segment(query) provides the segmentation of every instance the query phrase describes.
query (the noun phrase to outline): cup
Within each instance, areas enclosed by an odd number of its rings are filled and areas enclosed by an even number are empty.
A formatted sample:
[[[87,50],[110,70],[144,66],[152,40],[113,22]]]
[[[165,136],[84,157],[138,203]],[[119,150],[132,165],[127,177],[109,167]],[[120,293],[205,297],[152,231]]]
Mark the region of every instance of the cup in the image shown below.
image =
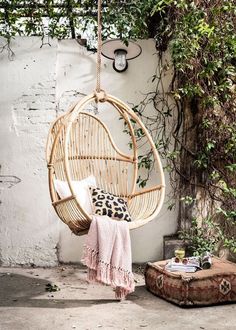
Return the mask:
[[[181,261],[185,256],[185,250],[182,248],[178,248],[176,249],[175,249],[174,253],[176,258],[180,259]]]

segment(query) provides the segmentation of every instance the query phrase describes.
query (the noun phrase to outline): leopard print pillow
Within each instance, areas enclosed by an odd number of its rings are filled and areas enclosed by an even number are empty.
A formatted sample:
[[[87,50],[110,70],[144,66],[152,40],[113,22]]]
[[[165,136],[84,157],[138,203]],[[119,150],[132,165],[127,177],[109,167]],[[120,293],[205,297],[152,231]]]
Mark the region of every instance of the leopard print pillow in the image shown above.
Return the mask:
[[[106,215],[112,218],[119,220],[124,220],[129,222],[131,221],[131,217],[127,208],[127,204],[124,199],[121,198],[113,194],[105,192],[105,191],[97,187],[89,187],[92,197],[92,201],[94,208],[94,213],[100,215]]]

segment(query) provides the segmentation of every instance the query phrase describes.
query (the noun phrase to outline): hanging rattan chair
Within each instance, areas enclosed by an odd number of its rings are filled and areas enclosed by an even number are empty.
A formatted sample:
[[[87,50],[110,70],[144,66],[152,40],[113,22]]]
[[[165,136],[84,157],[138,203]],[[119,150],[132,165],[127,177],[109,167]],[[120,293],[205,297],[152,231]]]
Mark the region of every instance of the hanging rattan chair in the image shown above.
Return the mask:
[[[95,177],[97,186],[112,194],[123,198],[127,203],[128,210],[131,216],[132,222],[129,222],[129,228],[133,229],[144,225],[157,216],[163,204],[165,191],[165,183],[163,171],[160,159],[154,143],[149,133],[140,119],[133,110],[121,101],[113,96],[107,95],[100,87],[101,55],[101,0],[98,0],[98,40],[97,63],[97,78],[96,91],[71,107],[67,113],[56,119],[49,132],[46,150],[46,155],[49,172],[49,185],[52,204],[61,220],[68,225],[72,232],[78,236],[87,233],[93,216],[87,213],[74,189],[73,182],[82,180],[91,175]],[[115,143],[111,133],[105,123],[97,116],[92,115],[87,109],[95,101],[98,105],[101,102],[114,108],[125,123],[130,135],[132,147],[128,153],[123,152]],[[140,129],[151,151],[149,156],[154,160],[154,171],[156,182],[154,186],[140,190],[137,184],[137,180],[139,176],[138,155],[139,149],[133,124]],[[55,187],[55,179],[66,182],[70,193],[70,197],[60,198]]]
[[[47,149],[47,158],[49,173],[49,182],[52,204],[61,220],[68,225],[72,232],[79,236],[87,233],[92,219],[90,215],[82,208],[73,188],[72,181],[77,180],[81,180],[92,174],[95,178],[99,187],[126,200],[127,204],[132,220],[129,224],[130,230],[144,225],[158,215],[163,203],[165,191],[165,184],[163,171],[158,153],[150,135],[140,119],[128,106],[118,99],[113,96],[100,93],[100,100],[98,94],[94,93],[84,98],[70,109],[67,113],[60,117],[53,123],[48,136]],[[130,154],[122,153],[115,143],[106,125],[99,118],[84,110],[94,101],[108,103],[116,109],[127,125],[132,143],[132,148]],[[144,135],[149,143],[153,158],[155,162],[154,166],[156,179],[160,181],[153,187],[140,190],[136,184],[139,170],[138,165],[138,150],[135,133],[133,126],[134,122],[137,128],[141,128]],[[71,192],[71,196],[63,199],[60,199],[55,189],[54,180],[56,179],[67,181]]]

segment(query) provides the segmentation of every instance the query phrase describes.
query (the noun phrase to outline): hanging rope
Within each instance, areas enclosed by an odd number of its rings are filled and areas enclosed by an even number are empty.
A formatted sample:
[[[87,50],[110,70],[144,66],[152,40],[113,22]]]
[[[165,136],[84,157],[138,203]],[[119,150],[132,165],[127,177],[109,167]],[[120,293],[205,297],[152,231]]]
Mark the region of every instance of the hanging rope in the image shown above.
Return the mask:
[[[97,17],[98,31],[97,50],[97,59],[96,84],[96,92],[99,93],[100,93],[101,89],[101,83],[100,79],[101,69],[101,55],[102,39],[101,30],[102,32],[101,19],[101,4],[102,0],[98,0],[98,6]]]
[[[102,0],[98,0],[98,9],[97,18],[98,30],[97,49],[97,60],[96,77],[96,81],[95,98],[96,102],[105,102],[106,100],[106,94],[104,90],[101,90],[101,57],[102,39],[102,35],[101,12],[101,6]]]

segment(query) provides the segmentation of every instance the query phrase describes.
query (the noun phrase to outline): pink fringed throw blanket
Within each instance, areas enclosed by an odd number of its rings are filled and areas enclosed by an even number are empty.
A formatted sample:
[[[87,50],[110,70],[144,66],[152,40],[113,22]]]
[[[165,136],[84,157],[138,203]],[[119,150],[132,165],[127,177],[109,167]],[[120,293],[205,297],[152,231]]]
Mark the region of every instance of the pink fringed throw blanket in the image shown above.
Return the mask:
[[[84,248],[82,261],[88,268],[88,280],[110,285],[115,288],[116,298],[119,299],[123,299],[130,293],[134,291],[134,280],[132,270],[131,245],[128,223],[125,221],[115,221],[106,216],[99,216],[95,215],[93,218],[86,240]]]

